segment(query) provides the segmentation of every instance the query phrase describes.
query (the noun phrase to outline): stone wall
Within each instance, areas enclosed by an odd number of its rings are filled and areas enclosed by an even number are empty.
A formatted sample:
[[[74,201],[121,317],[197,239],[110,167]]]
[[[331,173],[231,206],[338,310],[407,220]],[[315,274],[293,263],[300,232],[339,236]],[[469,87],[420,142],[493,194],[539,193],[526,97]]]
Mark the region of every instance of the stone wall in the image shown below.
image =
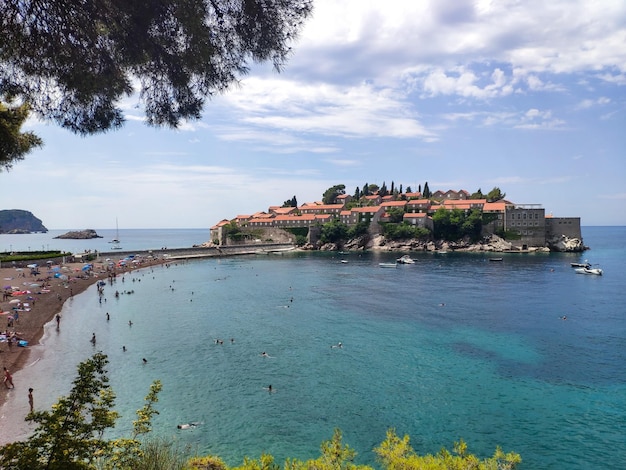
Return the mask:
[[[567,218],[563,217],[549,217],[545,219],[546,227],[546,239],[549,240],[562,235],[569,238],[577,238],[582,240],[581,226],[579,217],[571,217]]]

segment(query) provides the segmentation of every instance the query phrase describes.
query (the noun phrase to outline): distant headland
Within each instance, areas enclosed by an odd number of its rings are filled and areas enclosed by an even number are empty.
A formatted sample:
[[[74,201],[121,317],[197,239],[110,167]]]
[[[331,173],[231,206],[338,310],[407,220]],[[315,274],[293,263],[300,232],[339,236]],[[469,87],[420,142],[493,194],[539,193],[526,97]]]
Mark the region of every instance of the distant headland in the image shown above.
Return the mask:
[[[41,220],[33,215],[31,212],[24,210],[13,209],[11,210],[0,210],[0,234],[18,234],[41,233],[47,233],[48,229],[43,224]]]

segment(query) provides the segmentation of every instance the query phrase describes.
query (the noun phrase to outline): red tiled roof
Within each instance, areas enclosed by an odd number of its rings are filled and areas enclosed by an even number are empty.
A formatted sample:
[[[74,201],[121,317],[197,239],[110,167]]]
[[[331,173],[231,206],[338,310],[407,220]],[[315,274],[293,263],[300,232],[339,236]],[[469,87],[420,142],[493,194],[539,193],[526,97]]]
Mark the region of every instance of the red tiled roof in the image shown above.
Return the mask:
[[[290,220],[294,221],[299,220],[304,220],[311,221],[315,219],[315,214],[303,214],[301,215],[277,215],[277,216],[273,218],[273,220],[280,221]]]
[[[510,205],[510,203],[503,201],[496,201],[498,202],[485,203],[483,207],[483,211],[490,212],[504,212],[506,208],[507,205]]]
[[[356,207],[352,209],[352,212],[366,213],[377,212],[381,209],[381,206],[368,206],[364,207]]]
[[[401,200],[397,201],[387,201],[382,203],[381,206],[386,207],[402,207],[406,205],[407,203],[408,202],[404,200]]]
[[[341,209],[345,206],[342,204],[326,204],[324,205],[302,206],[301,207],[302,210],[313,210],[311,209],[318,210],[334,210]]]

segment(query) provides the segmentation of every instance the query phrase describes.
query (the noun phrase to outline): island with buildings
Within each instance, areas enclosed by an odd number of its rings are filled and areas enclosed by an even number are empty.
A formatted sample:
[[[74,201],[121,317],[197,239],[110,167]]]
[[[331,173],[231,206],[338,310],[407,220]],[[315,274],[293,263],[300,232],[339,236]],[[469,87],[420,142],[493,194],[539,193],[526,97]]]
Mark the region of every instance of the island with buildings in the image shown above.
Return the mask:
[[[497,187],[486,197],[479,190],[472,194],[465,190],[429,191],[426,184],[424,190],[416,192],[396,190],[392,191],[357,191],[353,196],[344,193],[342,184],[328,190],[321,201],[297,205],[295,196],[280,206],[270,206],[267,211],[222,220],[210,228],[210,245],[222,247],[268,241],[291,243],[310,249],[348,249],[425,250],[435,251],[443,249],[474,251],[553,251],[578,252],[586,249],[582,241],[580,217],[553,217],[539,204],[518,204],[505,199]],[[359,234],[351,239],[328,241],[323,234],[329,225],[344,227],[344,234],[361,227]],[[449,225],[450,220],[456,220],[465,227],[470,224],[473,232],[459,231],[458,240],[446,233],[443,220]],[[402,226],[405,237],[390,237],[389,226]],[[406,228],[419,229],[412,232]]]

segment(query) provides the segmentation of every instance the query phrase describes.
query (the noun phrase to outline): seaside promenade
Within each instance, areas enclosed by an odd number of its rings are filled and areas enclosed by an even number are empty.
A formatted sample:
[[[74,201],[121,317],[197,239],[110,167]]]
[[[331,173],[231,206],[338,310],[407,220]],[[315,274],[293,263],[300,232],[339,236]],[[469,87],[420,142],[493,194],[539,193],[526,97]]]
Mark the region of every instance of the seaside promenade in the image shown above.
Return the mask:
[[[106,252],[98,252],[98,261],[106,260],[107,258],[114,259],[119,259],[131,255],[139,255],[143,257],[152,257],[163,261],[181,259],[206,258],[215,257],[274,253],[295,250],[295,245],[288,243],[259,243],[257,244],[250,244],[223,246],[198,247],[150,250],[130,250]]]

